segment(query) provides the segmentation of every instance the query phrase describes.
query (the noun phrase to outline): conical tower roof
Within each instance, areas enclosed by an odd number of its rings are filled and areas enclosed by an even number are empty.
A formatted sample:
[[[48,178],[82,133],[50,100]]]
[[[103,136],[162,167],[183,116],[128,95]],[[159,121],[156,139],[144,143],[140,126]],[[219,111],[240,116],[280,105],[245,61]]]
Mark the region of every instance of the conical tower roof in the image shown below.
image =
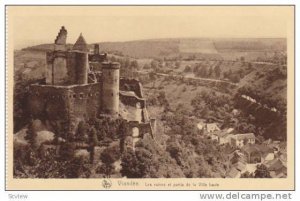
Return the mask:
[[[88,51],[88,47],[86,42],[83,36],[82,35],[81,33],[77,40],[72,49],[75,50],[87,52]]]

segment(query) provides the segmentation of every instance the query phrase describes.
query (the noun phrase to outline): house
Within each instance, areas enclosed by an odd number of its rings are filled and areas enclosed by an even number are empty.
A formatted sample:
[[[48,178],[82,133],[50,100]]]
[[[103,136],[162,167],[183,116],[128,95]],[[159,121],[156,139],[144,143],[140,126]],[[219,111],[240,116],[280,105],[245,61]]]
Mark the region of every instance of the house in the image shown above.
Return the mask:
[[[237,134],[232,136],[231,139],[231,145],[238,147],[242,147],[247,144],[255,144],[255,135],[252,133],[246,133],[244,134]]]
[[[225,131],[228,133],[233,133],[234,129],[235,128],[229,128]]]
[[[235,135],[228,133],[222,137],[224,138],[222,139],[220,139],[220,144],[230,144],[231,146],[231,138]]]
[[[221,130],[217,125],[216,123],[207,123],[204,127],[205,131],[208,133],[215,132],[216,131],[220,131]]]
[[[218,141],[220,145],[225,144],[230,144],[231,142],[231,138],[233,135],[234,134],[229,134],[229,133],[222,131],[224,132],[220,132],[218,136]]]
[[[216,141],[220,144],[229,144],[231,142],[231,138],[232,134],[228,134],[225,130],[221,130],[217,131],[211,132],[207,134],[212,140]]]
[[[251,164],[256,163],[260,163],[261,161],[262,155],[260,150],[258,146],[253,144],[248,144],[242,147],[242,151],[245,155],[247,160],[247,163]]]
[[[239,150],[235,150],[235,151],[230,154],[229,153],[228,159],[232,165],[233,164],[234,164],[238,162],[246,163],[247,159],[244,154],[245,153],[243,153]]]

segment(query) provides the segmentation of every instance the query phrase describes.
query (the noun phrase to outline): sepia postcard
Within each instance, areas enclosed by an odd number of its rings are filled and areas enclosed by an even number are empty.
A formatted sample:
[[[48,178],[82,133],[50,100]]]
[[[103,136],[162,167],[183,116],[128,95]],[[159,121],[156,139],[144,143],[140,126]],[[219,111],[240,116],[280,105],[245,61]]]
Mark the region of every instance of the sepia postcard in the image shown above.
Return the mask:
[[[59,6],[6,6],[6,124],[6,190],[293,190],[295,181],[294,82],[294,6]]]

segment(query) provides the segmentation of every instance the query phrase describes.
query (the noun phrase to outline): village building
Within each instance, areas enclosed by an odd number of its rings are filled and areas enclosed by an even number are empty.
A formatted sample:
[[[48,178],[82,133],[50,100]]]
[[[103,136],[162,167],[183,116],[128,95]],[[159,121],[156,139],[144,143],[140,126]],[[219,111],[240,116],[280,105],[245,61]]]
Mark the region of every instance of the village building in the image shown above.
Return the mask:
[[[243,134],[237,134],[232,136],[231,139],[231,145],[234,146],[241,148],[242,147],[248,144],[255,144],[255,135],[252,133],[247,133]]]
[[[221,130],[216,123],[207,123],[206,125],[205,123],[204,130],[208,133],[215,132],[216,131],[220,131]]]
[[[262,155],[260,150],[258,146],[250,144],[248,144],[242,147],[242,151],[245,155],[247,160],[247,163],[251,164],[256,163],[254,164],[259,163],[260,163],[262,159],[261,160],[262,156]]]

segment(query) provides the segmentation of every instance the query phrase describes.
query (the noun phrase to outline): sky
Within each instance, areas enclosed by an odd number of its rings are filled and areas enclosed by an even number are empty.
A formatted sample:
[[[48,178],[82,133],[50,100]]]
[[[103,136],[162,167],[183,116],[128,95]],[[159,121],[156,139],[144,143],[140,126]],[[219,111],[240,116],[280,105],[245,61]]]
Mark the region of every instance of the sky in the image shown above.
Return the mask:
[[[53,43],[54,40],[61,26],[65,26],[68,31],[67,43],[74,43],[81,32],[88,43],[115,41],[124,41],[163,38],[194,37],[217,38],[285,38],[287,33],[287,25],[291,9],[282,10],[278,7],[253,8],[225,7],[136,7],[49,7],[22,7],[14,8],[9,9],[8,25],[14,24],[9,30],[9,35],[13,37],[14,41],[14,47],[17,49],[39,44],[44,43]]]

